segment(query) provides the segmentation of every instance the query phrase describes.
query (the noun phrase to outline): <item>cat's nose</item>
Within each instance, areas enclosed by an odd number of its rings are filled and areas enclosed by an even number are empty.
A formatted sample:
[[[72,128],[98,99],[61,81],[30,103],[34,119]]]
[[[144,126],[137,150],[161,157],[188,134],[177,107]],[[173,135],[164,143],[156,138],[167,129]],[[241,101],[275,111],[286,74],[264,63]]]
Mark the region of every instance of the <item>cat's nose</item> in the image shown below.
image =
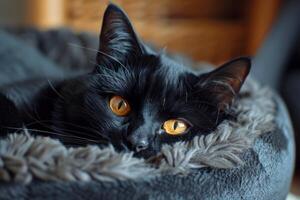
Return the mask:
[[[136,150],[134,151],[139,152],[148,148],[149,144],[147,140],[147,139],[138,138],[134,137],[132,137],[132,136],[128,138],[128,140],[132,146],[133,150]]]
[[[148,148],[148,142],[144,140],[141,141],[137,144],[135,148],[137,153],[138,152],[139,152]]]

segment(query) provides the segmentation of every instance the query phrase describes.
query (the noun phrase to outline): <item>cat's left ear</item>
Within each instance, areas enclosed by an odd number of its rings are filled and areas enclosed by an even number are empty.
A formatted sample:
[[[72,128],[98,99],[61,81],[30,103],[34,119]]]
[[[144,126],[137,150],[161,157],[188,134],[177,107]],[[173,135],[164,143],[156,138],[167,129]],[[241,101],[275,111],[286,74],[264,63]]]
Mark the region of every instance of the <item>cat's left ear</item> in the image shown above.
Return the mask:
[[[100,37],[99,51],[97,55],[97,63],[100,65],[111,64],[117,61],[122,63],[126,62],[126,60],[132,56],[136,56],[142,54],[143,50],[143,45],[139,40],[126,14],[117,6],[111,3],[107,8],[104,15],[102,27]]]
[[[239,93],[240,89],[249,73],[251,66],[251,62],[250,58],[245,57],[241,57],[233,60],[224,64],[218,68],[208,73],[201,77],[200,85],[211,97],[217,101],[219,109],[222,110],[226,109],[228,105],[232,102],[235,96]]]

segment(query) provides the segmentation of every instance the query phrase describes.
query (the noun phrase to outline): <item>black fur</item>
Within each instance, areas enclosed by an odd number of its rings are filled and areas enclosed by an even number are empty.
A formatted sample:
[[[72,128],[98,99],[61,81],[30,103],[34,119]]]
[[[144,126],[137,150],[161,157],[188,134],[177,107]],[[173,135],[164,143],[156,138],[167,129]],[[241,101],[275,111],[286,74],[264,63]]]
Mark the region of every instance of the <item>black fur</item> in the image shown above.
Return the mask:
[[[104,144],[112,143],[116,148],[135,150],[140,143],[146,144],[147,148],[136,154],[146,157],[150,156],[159,151],[162,144],[185,140],[189,140],[199,134],[207,134],[217,126],[229,113],[230,104],[238,92],[250,70],[250,60],[246,58],[239,58],[223,65],[218,69],[206,74],[198,74],[187,68],[176,63],[163,54],[156,53],[142,43],[135,33],[127,17],[121,9],[111,4],[105,12],[100,39],[99,51],[97,57],[97,64],[93,72],[65,80],[38,80],[39,83],[23,84],[24,87],[40,86],[26,98],[31,100],[24,103],[16,103],[16,99],[22,99],[23,92],[18,93],[19,97],[13,97],[6,88],[6,94],[15,104],[23,122],[28,128],[37,133],[57,137],[67,145]],[[170,136],[163,131],[162,126],[164,121],[175,118],[184,119],[190,126],[188,132],[180,136]],[[116,116],[108,107],[109,99],[114,95],[121,96],[129,102],[132,110],[129,115],[122,117]],[[23,89],[24,93],[33,90]]]

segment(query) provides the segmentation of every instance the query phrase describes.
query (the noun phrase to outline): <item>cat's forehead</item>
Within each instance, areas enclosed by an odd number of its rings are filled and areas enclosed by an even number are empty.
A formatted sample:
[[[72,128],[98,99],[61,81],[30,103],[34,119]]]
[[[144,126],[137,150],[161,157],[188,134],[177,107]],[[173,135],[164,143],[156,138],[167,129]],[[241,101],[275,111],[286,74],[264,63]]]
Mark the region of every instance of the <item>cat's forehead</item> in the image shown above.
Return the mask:
[[[161,74],[163,75],[163,79],[165,80],[167,85],[170,84],[176,84],[176,83],[181,81],[180,78],[185,75],[188,71],[188,69],[180,63],[177,62],[173,60],[166,56],[162,55],[161,57],[160,55],[160,66],[157,71],[156,74],[159,76]]]
[[[155,100],[161,101],[169,97],[174,98],[179,96],[183,93],[186,93],[186,75],[190,72],[182,65],[172,60],[165,56],[160,56],[159,61],[156,66],[152,66],[154,70],[150,70],[144,74],[140,74],[139,79],[145,80],[147,81],[138,81],[137,83],[140,90],[143,95],[147,95],[150,98],[157,99]]]
[[[133,73],[137,73],[137,77],[140,79],[145,79],[149,80],[145,83],[148,86],[155,83],[161,83],[165,85],[166,87],[169,85],[175,85],[182,80],[179,79],[186,74],[187,70],[184,66],[163,55],[159,55],[154,57],[154,60],[141,58],[137,61],[138,65],[139,66],[130,66],[129,68],[135,72]]]
[[[136,74],[138,78],[143,79],[148,79],[154,81],[163,81],[166,86],[172,84],[176,84],[181,81],[179,79],[187,73],[189,73],[189,69],[185,66],[180,63],[175,61],[168,57],[163,54],[162,55],[158,55],[151,57],[151,59],[144,57],[137,59],[136,63],[130,66],[128,66],[129,70]],[[147,84],[151,84],[151,82],[147,82]]]
[[[157,97],[158,96],[162,97],[168,95],[175,95],[179,93],[185,89],[185,77],[187,73],[189,73],[187,69],[179,63],[176,62],[170,59],[165,56],[161,55],[162,56],[150,56],[142,57],[137,59],[133,62],[129,62],[122,66],[115,68],[115,70],[111,69],[102,70],[102,74],[97,75],[100,86],[104,92],[108,91],[129,97],[139,95],[140,97],[145,96]]]

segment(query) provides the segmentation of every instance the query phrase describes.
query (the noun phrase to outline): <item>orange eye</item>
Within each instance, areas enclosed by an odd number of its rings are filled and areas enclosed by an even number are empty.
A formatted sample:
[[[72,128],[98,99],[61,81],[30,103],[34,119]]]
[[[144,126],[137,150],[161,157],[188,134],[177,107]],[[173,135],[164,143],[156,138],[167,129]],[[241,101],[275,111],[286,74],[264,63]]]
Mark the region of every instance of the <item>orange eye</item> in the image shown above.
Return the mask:
[[[109,104],[110,108],[114,114],[118,115],[119,116],[123,116],[127,115],[130,111],[131,110],[130,106],[126,100],[119,96],[113,96],[110,100]]]
[[[164,122],[163,127],[166,132],[167,133],[171,135],[180,135],[185,133],[188,128],[189,125],[185,122],[183,120],[175,119],[170,119],[172,120],[168,120]]]

